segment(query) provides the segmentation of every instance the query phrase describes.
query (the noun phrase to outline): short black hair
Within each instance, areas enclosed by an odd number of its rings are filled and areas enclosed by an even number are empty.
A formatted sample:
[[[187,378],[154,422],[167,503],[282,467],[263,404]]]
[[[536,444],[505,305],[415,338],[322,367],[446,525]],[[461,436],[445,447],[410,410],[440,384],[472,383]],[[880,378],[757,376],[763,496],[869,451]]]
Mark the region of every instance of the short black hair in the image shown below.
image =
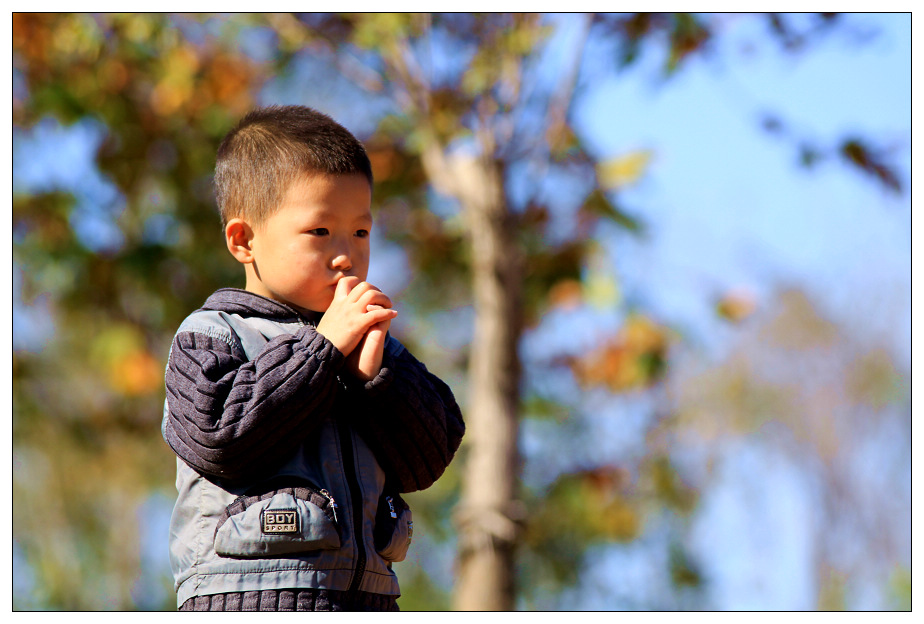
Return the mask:
[[[214,182],[216,197],[223,228],[231,218],[242,217],[257,225],[269,218],[279,206],[285,193],[295,177],[301,174],[319,173],[331,175],[362,174],[372,187],[373,177],[370,161],[364,147],[348,130],[328,116],[306,106],[288,105],[261,107],[250,112],[226,135],[218,149]]]

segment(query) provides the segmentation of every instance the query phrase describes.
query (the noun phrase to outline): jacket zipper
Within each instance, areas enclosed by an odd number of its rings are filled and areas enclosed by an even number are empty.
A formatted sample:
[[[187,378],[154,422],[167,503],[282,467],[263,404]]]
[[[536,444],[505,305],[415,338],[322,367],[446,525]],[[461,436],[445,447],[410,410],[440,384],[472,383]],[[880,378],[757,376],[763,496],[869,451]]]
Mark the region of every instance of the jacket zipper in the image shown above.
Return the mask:
[[[334,522],[338,524],[337,510],[339,507],[332,494],[327,489],[321,488],[320,489],[310,483],[306,483],[305,485],[295,487],[306,487],[311,491],[318,493],[322,496],[327,499],[329,508],[333,517]],[[247,498],[247,497],[255,495],[253,487],[250,490],[236,497],[228,507],[230,507]],[[274,488],[262,487],[259,489],[262,490],[272,489]]]
[[[363,501],[355,466],[350,432],[346,424],[338,421],[338,427],[342,453],[344,460],[344,468],[350,493],[353,523],[353,535],[357,553],[357,559],[356,568],[348,590],[349,594],[355,594],[359,589],[366,566],[366,555],[363,537]]]
[[[328,499],[330,508],[331,509],[334,521],[336,523],[338,522],[337,515],[337,510],[338,506],[333,497],[327,489],[321,489],[320,492],[324,497]]]

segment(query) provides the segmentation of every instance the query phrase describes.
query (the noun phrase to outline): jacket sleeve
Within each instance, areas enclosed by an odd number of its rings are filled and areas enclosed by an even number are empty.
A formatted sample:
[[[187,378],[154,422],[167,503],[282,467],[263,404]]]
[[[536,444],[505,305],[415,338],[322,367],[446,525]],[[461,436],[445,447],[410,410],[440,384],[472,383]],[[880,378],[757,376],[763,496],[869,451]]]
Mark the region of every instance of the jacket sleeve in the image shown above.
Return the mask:
[[[381,374],[357,391],[363,404],[360,409],[353,410],[354,426],[370,447],[389,479],[402,492],[410,492],[427,488],[441,476],[451,461],[461,442],[465,429],[462,414],[450,388],[401,346],[398,352],[385,352]]]
[[[167,402],[164,437],[176,454],[201,473],[225,479],[236,479],[264,472],[295,448],[321,421],[330,408],[337,390],[337,374],[343,363],[343,356],[333,345],[311,327],[304,327],[294,334],[279,336],[269,341],[258,355],[249,362],[239,345],[197,331],[179,332],[173,342],[166,372]]]

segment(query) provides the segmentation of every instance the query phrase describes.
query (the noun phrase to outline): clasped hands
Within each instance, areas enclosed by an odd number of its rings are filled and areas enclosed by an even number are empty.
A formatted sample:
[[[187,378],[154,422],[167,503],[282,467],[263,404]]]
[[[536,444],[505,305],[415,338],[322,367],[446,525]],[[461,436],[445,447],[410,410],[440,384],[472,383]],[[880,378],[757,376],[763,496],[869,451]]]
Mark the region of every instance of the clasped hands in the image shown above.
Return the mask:
[[[339,279],[332,302],[318,323],[317,331],[330,341],[347,359],[348,370],[360,380],[369,381],[381,371],[385,343],[391,320],[397,316],[397,311],[393,310],[390,298],[374,286],[355,277],[350,276]]]

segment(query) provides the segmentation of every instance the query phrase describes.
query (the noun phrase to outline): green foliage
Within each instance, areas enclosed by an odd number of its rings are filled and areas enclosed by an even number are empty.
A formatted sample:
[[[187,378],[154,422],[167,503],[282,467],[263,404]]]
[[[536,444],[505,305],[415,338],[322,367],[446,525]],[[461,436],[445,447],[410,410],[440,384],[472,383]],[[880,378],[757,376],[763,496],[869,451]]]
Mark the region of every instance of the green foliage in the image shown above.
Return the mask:
[[[694,510],[698,497],[696,491],[684,483],[669,457],[653,452],[636,465],[604,465],[561,474],[548,488],[527,491],[526,500],[528,510],[521,562],[518,567],[523,599],[535,609],[557,608],[551,594],[576,587],[581,578],[585,558],[595,550],[616,544],[628,544],[639,538],[645,531],[650,518],[667,514],[681,522]],[[697,563],[677,542],[669,548],[668,567],[664,572],[678,590],[699,588],[704,583]]]
[[[591,541],[628,541],[637,536],[640,528],[640,519],[637,511],[624,490],[627,478],[624,470],[614,466],[602,466],[597,468],[561,475],[543,496],[535,501],[537,508],[530,513],[526,543],[534,546],[564,539],[573,541],[569,548],[555,549],[561,552],[572,553],[584,550],[578,546]]]
[[[638,219],[629,215],[603,193],[598,190],[594,190],[585,201],[584,208],[589,214],[594,215],[608,219],[625,229],[633,233],[639,234],[643,232],[643,225]]]
[[[398,574],[400,575],[403,594],[397,602],[402,611],[419,612],[450,611],[450,597],[446,591],[434,584],[424,570],[418,567],[405,572],[405,566],[398,566]]]
[[[672,544],[669,553],[669,559],[670,573],[673,584],[679,588],[699,588],[703,583],[702,573],[698,569],[698,565],[685,551],[679,544]]]
[[[822,611],[842,611],[846,610],[846,575],[836,570],[830,569],[822,580],[822,585],[819,592],[817,610]]]
[[[903,567],[896,570],[893,575],[891,581],[890,594],[890,601],[893,609],[897,611],[911,611],[912,607],[912,583],[910,570]]]
[[[382,48],[391,53],[396,52],[401,43],[415,31],[418,35],[421,28],[414,28],[415,24],[419,24],[422,16],[405,13],[372,13],[354,17],[354,26],[352,30],[352,41],[361,48],[370,49]]]
[[[628,66],[638,60],[645,44],[653,40],[657,46],[664,46],[667,52],[664,68],[665,74],[669,76],[677,71],[685,60],[694,53],[702,53],[713,34],[711,26],[700,17],[690,13],[636,13],[619,16],[596,16],[605,30],[615,35],[619,45],[618,63],[622,67]]]

